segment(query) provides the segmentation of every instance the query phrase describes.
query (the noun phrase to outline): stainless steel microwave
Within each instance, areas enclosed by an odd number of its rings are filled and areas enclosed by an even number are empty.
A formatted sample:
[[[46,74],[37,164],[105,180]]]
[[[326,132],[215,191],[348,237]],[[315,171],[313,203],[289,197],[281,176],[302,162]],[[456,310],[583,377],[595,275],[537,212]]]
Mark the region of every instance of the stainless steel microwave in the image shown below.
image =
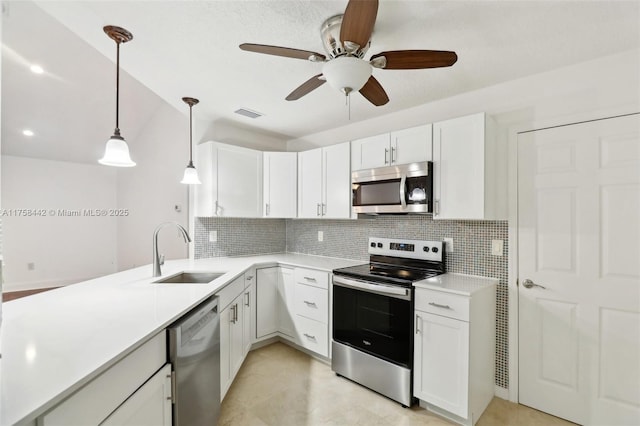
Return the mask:
[[[352,206],[356,213],[376,214],[393,213],[397,214],[406,213],[429,213],[433,211],[433,162],[421,162],[402,165],[355,171],[352,174]]]

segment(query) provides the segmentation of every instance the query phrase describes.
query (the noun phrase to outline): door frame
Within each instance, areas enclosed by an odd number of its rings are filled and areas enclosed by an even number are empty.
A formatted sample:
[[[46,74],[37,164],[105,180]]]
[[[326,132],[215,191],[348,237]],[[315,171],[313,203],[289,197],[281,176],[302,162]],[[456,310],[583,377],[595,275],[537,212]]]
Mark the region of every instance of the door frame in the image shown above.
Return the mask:
[[[518,246],[518,139],[519,134],[556,127],[560,127],[613,118],[640,113],[640,103],[633,103],[608,108],[596,109],[565,115],[528,120],[524,119],[508,126],[507,153],[507,172],[508,182],[507,193],[509,245],[508,274],[508,330],[509,334],[508,343],[508,370],[509,374],[508,393],[496,385],[496,396],[507,399],[512,402],[519,402],[519,308],[518,303],[519,295],[517,282],[518,274],[518,261],[519,257]]]

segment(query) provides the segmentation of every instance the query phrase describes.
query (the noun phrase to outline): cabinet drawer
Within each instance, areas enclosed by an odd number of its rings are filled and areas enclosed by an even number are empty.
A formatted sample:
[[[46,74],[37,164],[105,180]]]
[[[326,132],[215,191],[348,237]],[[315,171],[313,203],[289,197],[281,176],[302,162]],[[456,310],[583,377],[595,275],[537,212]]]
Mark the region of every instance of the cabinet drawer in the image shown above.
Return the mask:
[[[223,310],[241,293],[242,293],[245,287],[245,278],[244,274],[238,277],[218,292],[217,295],[219,299],[219,305],[218,309],[220,313]]]
[[[469,298],[465,296],[433,290],[420,289],[416,289],[415,294],[416,298],[415,303],[415,309],[418,310],[465,321],[469,321]]]
[[[99,424],[112,412],[166,363],[166,333],[162,331],[107,370],[40,418],[38,424],[43,426],[60,425],[80,425]]]
[[[296,283],[294,292],[295,312],[298,315],[321,322],[326,323],[328,322],[328,291],[323,289],[306,285],[300,283]]]
[[[297,315],[295,319],[299,344],[305,348],[325,357],[328,357],[328,328],[327,324],[313,320]]]
[[[320,288],[328,289],[328,273],[326,272],[315,270],[303,268],[295,268],[294,276],[297,283],[301,283]]]

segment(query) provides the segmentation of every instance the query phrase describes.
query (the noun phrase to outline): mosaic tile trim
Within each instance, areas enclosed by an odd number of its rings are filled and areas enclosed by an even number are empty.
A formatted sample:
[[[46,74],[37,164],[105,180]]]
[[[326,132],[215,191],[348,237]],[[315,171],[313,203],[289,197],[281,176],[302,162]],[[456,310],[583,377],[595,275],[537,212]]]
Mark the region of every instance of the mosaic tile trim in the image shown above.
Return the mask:
[[[236,256],[282,252],[286,252],[286,225],[284,219],[257,219],[235,218],[196,217],[194,237],[195,259],[226,256]],[[217,231],[217,242],[209,242],[209,231]]]
[[[287,252],[338,257],[368,261],[367,244],[369,236],[393,238],[391,237],[424,240],[441,240],[446,237],[454,240],[454,252],[446,255],[447,271],[498,278],[496,313],[496,385],[507,389],[509,384],[508,365],[508,221],[455,221],[433,220],[430,215],[409,216],[373,216],[350,220],[258,219],[226,218],[195,218],[195,258]],[[504,256],[491,256],[491,243],[493,239],[504,240]],[[218,231],[218,242],[209,242],[209,233],[212,229]],[[323,231],[324,242],[317,242],[318,231]]]

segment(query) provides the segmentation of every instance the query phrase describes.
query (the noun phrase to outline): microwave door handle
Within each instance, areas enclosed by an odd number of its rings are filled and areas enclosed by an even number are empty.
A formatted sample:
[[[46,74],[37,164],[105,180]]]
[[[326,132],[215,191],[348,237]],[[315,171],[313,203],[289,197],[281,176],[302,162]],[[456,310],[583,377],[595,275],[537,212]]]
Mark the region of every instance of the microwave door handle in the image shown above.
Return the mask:
[[[402,177],[400,183],[400,190],[399,188],[400,194],[400,199],[402,207],[404,210],[407,206],[406,199],[406,175],[402,175]]]

